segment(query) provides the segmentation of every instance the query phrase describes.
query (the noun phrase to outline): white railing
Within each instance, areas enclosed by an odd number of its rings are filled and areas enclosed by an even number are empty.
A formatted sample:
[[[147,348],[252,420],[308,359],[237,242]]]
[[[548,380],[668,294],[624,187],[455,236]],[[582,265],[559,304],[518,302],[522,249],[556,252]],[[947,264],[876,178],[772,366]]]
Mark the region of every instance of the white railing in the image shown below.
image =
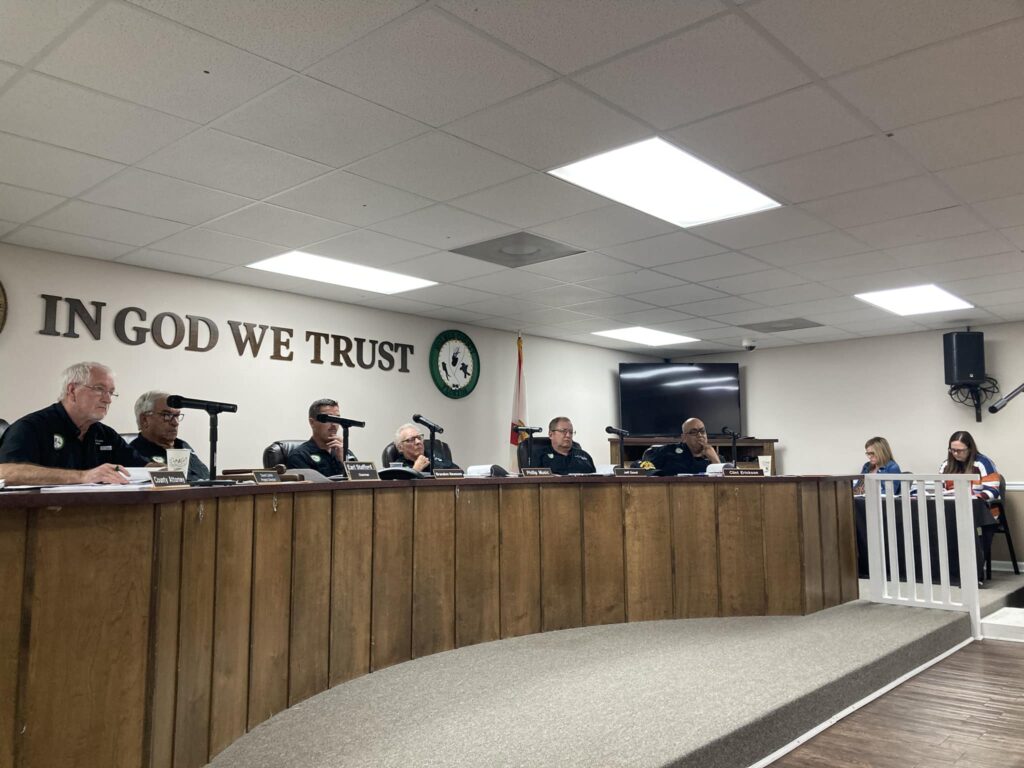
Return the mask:
[[[979,594],[977,577],[976,532],[971,493],[972,475],[874,474],[864,475],[870,601],[960,611],[969,613],[974,639],[981,639]],[[954,502],[960,583],[956,592],[950,583],[948,535],[944,505],[950,495]],[[916,524],[920,543],[921,584],[916,581],[917,557],[913,543],[914,515],[909,514],[915,497],[923,502],[926,497],[935,497],[935,531],[930,531],[926,503],[919,504]],[[938,542],[938,583],[934,583],[929,543],[933,539]],[[901,564],[897,544],[897,525],[903,532],[903,556]],[[944,482],[953,482],[952,494],[943,492]],[[905,511],[897,521],[896,499]],[[894,492],[895,480],[901,483],[900,494]],[[900,565],[906,575],[900,580]]]

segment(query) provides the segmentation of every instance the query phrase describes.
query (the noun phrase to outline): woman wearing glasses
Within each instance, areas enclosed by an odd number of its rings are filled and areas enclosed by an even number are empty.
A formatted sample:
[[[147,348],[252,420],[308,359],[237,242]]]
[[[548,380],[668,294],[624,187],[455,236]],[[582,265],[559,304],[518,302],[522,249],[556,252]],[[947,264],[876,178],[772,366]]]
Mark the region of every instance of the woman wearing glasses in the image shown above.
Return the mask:
[[[869,439],[865,444],[865,455],[867,459],[860,470],[860,474],[901,474],[901,469],[894,459],[890,445],[885,438],[876,436]],[[864,484],[861,479],[855,486],[855,493],[864,493]],[[894,493],[900,493],[900,481],[895,481],[894,486]],[[883,494],[888,489],[883,485]]]
[[[1000,479],[993,461],[979,452],[973,436],[967,431],[956,431],[950,437],[948,443],[948,456],[939,469],[941,474],[977,474],[981,480],[972,486],[972,492],[974,496],[990,500],[998,499],[1000,495]],[[951,482],[948,487],[952,487]]]

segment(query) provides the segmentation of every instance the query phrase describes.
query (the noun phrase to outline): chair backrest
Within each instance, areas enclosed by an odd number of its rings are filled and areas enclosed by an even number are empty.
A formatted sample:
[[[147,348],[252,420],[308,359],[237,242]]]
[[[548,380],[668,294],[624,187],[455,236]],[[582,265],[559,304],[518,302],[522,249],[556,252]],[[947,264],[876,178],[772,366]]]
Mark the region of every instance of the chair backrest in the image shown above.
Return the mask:
[[[402,462],[403,458],[393,442],[389,442],[383,449],[381,459],[382,463],[380,467],[385,468],[394,462]],[[438,458],[442,458],[448,462],[453,462],[451,450],[449,446],[444,442],[440,440],[436,440],[435,454]],[[428,439],[424,439],[424,455],[431,456],[431,441]]]
[[[2,442],[3,435],[7,430],[10,425],[5,419],[0,418],[0,442]]]
[[[287,459],[292,450],[307,441],[300,439],[283,439],[272,443],[263,451],[263,468],[272,468],[279,464],[287,465]]]
[[[655,444],[657,445],[652,445],[647,448],[642,455],[639,461],[640,463],[650,460],[650,455],[657,449],[663,447],[663,444]]]

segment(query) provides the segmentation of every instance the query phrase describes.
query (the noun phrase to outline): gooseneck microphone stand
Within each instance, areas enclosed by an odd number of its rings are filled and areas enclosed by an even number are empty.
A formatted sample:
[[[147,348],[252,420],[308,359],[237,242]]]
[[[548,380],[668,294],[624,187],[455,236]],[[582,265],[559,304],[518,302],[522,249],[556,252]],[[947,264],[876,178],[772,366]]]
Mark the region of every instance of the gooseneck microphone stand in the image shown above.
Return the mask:
[[[996,413],[1002,409],[1008,402],[1021,393],[1024,389],[1024,383],[1022,383],[1012,391],[1003,397],[1001,398],[988,409],[990,413]]]
[[[167,397],[167,405],[174,408],[192,408],[205,411],[209,414],[210,468],[210,481],[194,481],[192,485],[206,485],[233,484],[235,481],[217,480],[216,461],[216,456],[218,436],[218,417],[221,412],[237,412],[237,405],[186,397],[179,395],[171,395]]]

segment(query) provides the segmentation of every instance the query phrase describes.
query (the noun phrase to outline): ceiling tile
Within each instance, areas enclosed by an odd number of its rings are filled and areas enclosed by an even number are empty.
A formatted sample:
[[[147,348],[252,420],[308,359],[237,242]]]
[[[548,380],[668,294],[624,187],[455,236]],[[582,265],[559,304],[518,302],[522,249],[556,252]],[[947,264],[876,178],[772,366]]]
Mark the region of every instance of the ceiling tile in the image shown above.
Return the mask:
[[[1024,193],[1024,153],[942,171],[937,174],[962,199],[967,202],[974,202],[1011,196]]]
[[[779,332],[776,336],[803,342],[813,342],[838,341],[856,338],[855,334],[851,332],[836,328],[828,327],[813,327],[809,328]]]
[[[332,170],[329,166],[317,163],[217,131],[208,129],[195,132],[162,149],[138,163],[139,167],[177,178],[256,199],[260,199],[289,188]]]
[[[787,271],[780,269],[770,269],[764,271],[714,279],[703,281],[703,285],[716,289],[725,293],[740,295],[771,289],[797,285],[808,282],[806,279]]]
[[[242,266],[235,266],[213,275],[211,279],[289,292],[307,298],[319,298],[353,304],[360,304],[368,299],[380,295],[367,291],[361,291],[341,286],[277,274]]]
[[[636,270],[626,273],[622,273],[604,277],[582,280],[577,284],[583,287],[606,292],[615,295],[628,295],[668,287],[682,285],[684,281],[650,270]]]
[[[395,295],[381,295],[377,298],[372,298],[362,302],[363,306],[386,310],[392,312],[420,315],[424,312],[436,309],[436,305],[411,299],[405,296],[413,294],[397,294]]]
[[[530,300],[548,306],[568,306],[588,301],[593,301],[608,298],[608,294],[602,291],[574,284],[565,284],[535,291],[530,294]]]
[[[1019,76],[1024,66],[1024,46],[1019,45],[1024,33],[1024,21],[1012,21],[999,26],[905,54],[833,79],[830,84],[885,131],[1007,99],[1024,95],[1024,79]]]
[[[430,253],[434,248],[369,230],[357,230],[304,248],[307,252],[370,266],[384,266],[401,262]]]
[[[919,285],[927,282],[919,271],[910,269],[888,271],[881,273],[860,275],[825,281],[827,285],[846,295]]]
[[[211,261],[178,254],[143,248],[139,249],[117,259],[118,262],[167,272],[203,277],[207,277],[229,269],[229,265],[222,262]]]
[[[373,225],[374,230],[428,245],[441,250],[448,250],[510,233],[510,227],[443,205],[435,205]]]
[[[727,15],[683,32],[676,36],[615,59],[574,77],[577,82],[660,129],[667,129],[793,88],[807,82],[807,76],[737,15]]]
[[[458,306],[470,304],[480,304],[479,310],[474,310],[486,314],[497,314],[490,312],[487,308],[488,303],[500,298],[493,294],[462,286],[447,284],[438,284],[438,285],[421,288],[409,293],[409,296],[418,300],[445,306]]]
[[[20,70],[13,65],[4,62],[0,62],[0,89]]]
[[[762,306],[744,298],[732,296],[724,296],[720,298],[686,304],[685,310],[694,315],[706,317],[713,317],[747,310],[760,309]]]
[[[336,167],[340,167],[406,140],[427,130],[426,125],[330,86],[304,77],[295,77],[217,121],[213,126],[224,132],[245,138],[312,160]]]
[[[638,311],[650,309],[651,305],[634,299],[622,297],[609,298],[583,302],[572,305],[572,310],[601,317],[612,317]]]
[[[529,168],[446,134],[435,131],[418,137],[346,167],[346,171],[438,201],[444,201],[530,173]]]
[[[716,319],[724,323],[735,326],[788,319],[788,315],[784,309],[760,307],[759,308],[735,313],[720,315]],[[718,333],[717,329],[711,329],[717,338],[722,338]],[[749,335],[749,330],[741,328],[742,334]]]
[[[3,241],[23,246],[98,259],[112,260],[134,249],[133,245],[119,243],[31,226],[25,226],[3,237]]]
[[[19,224],[15,222],[8,221],[0,219],[0,236],[6,235],[7,233],[11,232],[19,226]]]
[[[821,233],[831,229],[828,225],[797,209],[789,206],[768,211],[690,228],[692,233],[721,244],[735,250],[744,250],[750,247],[799,238],[805,236]]]
[[[744,298],[766,306],[778,306],[785,305],[785,311],[793,315],[797,314],[791,309],[792,305],[823,299],[827,297],[836,298],[840,296],[839,292],[824,285],[816,283],[805,283],[803,284],[761,291],[745,294]]]
[[[991,232],[978,233],[887,249],[887,253],[891,255],[904,267],[921,266],[976,256],[1000,253],[1007,249],[1007,241],[997,233]]]
[[[635,270],[634,265],[613,259],[600,253],[592,252],[584,252],[522,267],[523,270],[568,282],[579,282],[584,279],[604,277],[612,275],[618,275]]]
[[[975,203],[971,207],[987,221],[997,228],[1008,227],[1019,225],[1024,225],[1024,194]]]
[[[133,3],[239,47],[297,70],[301,70],[420,4],[423,0],[374,0],[370,2],[337,2],[333,0],[305,0],[300,3],[282,3],[275,0],[207,0],[197,3],[174,0],[128,0]]]
[[[84,195],[82,199],[90,202],[188,224],[198,224],[250,204],[251,200],[135,168],[127,168]]]
[[[661,265],[723,252],[729,249],[722,246],[694,236],[686,232],[674,232],[669,234],[648,238],[615,246],[602,248],[603,252],[616,258],[644,267],[655,267]]]
[[[102,7],[35,67],[39,71],[199,123],[205,123],[241,104],[287,78],[292,73],[287,69],[165,19],[128,5],[109,3]]]
[[[480,321],[488,317],[488,315],[459,308],[445,307],[421,312],[422,316],[444,320],[472,324],[479,324]]]
[[[924,327],[908,319],[895,317],[843,323],[841,327],[853,333],[863,334],[872,336],[911,333],[924,330]]]
[[[559,281],[518,269],[504,269],[500,271],[467,279],[459,280],[458,285],[478,290],[504,295],[517,295],[559,286]]]
[[[811,280],[837,279],[848,276],[899,269],[904,266],[893,257],[885,252],[876,251],[821,261],[793,265],[789,267],[790,271]]]
[[[27,222],[53,208],[67,198],[0,183],[0,215],[9,222]]]
[[[546,174],[532,173],[525,176],[449,201],[451,206],[520,228],[526,228],[598,208],[607,206],[609,200]]]
[[[688,335],[698,335],[702,336],[707,332],[713,329],[726,327],[722,323],[704,318],[698,317],[662,323],[656,323],[651,326],[663,331]]]
[[[684,147],[698,153],[704,159],[723,168],[740,171],[775,162],[865,137],[873,132],[872,128],[819,86],[807,86],[683,127],[669,134]]]
[[[956,295],[978,304],[985,304],[982,300],[983,296],[1002,289],[1017,289],[1024,288],[1024,272],[1017,271],[1000,275],[999,279],[995,282],[990,275],[980,275],[954,280],[948,280],[942,281],[942,286],[947,290]]]
[[[849,296],[832,295],[828,298],[813,300],[809,300],[787,303],[786,311],[797,317],[802,317],[819,322],[827,322],[819,319],[819,316],[840,312],[861,311],[866,305],[862,302]]]
[[[41,75],[29,73],[9,87],[0,97],[0,130],[24,136],[121,162],[133,163],[196,128],[194,123]]]
[[[481,3],[477,0],[441,0],[439,5],[470,23],[562,73],[569,73],[698,21],[722,10],[719,0],[695,0],[685,3],[660,0],[645,3],[642,14],[629,5],[610,0],[560,0],[556,3],[539,0],[518,0],[514,3]]]
[[[657,271],[692,282],[701,282],[710,279],[764,270],[766,265],[762,262],[740,253],[728,252],[708,257],[659,266]]]
[[[849,234],[877,248],[889,248],[982,231],[987,227],[967,208],[958,205],[957,207],[915,215],[889,221],[855,227],[848,230]]]
[[[903,128],[895,131],[895,140],[907,149],[931,171],[965,165],[997,157],[1024,152],[1024,136],[1017,126],[1024,124],[1024,99],[1018,98]]]
[[[0,133],[0,180],[18,186],[23,186],[70,198],[80,194],[91,186],[119,172],[124,166],[114,163],[27,139]]]
[[[402,274],[425,278],[440,282],[455,282],[500,271],[504,268],[495,264],[445,251],[441,251],[391,265],[391,269]]]
[[[197,228],[182,232],[160,241],[153,246],[155,250],[171,252],[206,260],[221,261],[227,264],[246,265],[287,251],[287,247],[259,242],[253,240],[204,229]]]
[[[778,267],[786,267],[790,265],[859,253],[867,251],[870,247],[843,232],[826,232],[824,233],[768,245],[746,248],[745,252],[759,260]]]
[[[827,76],[1021,15],[1019,6],[999,0],[982,0],[965,4],[957,0],[904,0],[894,3],[889,0],[859,0],[854,3],[822,3],[817,0],[768,0],[750,6],[749,13],[820,74]]]
[[[630,298],[658,306],[669,307],[677,306],[689,314],[695,314],[682,305],[692,302],[699,302],[705,300],[722,297],[723,293],[706,286],[693,284],[684,284],[640,293],[632,295]]]
[[[337,236],[351,229],[348,225],[266,204],[257,204],[218,219],[207,224],[205,228],[296,248]]]
[[[544,83],[555,76],[549,70],[515,53],[434,9],[406,16],[347,46],[309,69],[307,74],[374,102],[432,125],[442,125]]]
[[[448,132],[538,170],[546,170],[651,137],[652,131],[642,123],[623,114],[568,83],[557,82],[454,122],[444,128]]]
[[[496,316],[521,318],[524,313],[547,310],[549,308],[534,304],[526,298],[521,297],[495,296],[491,294],[481,294],[490,297],[486,300],[468,303],[462,306],[471,311],[489,312]],[[524,324],[520,319],[520,325]]]
[[[1020,249],[1024,250],[1024,226],[1011,228],[1001,229],[1000,232],[1012,242],[1017,245]]]
[[[974,277],[980,277],[990,275],[999,275],[1001,281],[1009,273],[1020,272],[1024,271],[1024,258],[1019,251],[1003,253],[945,262],[929,266],[929,276],[940,282],[952,281]]]
[[[185,224],[76,200],[72,200],[65,205],[41,217],[33,222],[39,226],[97,239],[136,245],[146,245],[154,241],[185,229]]]
[[[621,320],[627,327],[634,326],[650,327],[659,324],[663,325],[667,323],[680,322],[692,318],[686,313],[664,307],[658,307],[619,315],[617,319]]]
[[[77,18],[95,5],[94,0],[25,0],[21,2],[4,2],[2,14],[3,22],[0,26],[0,48],[4,59],[23,66],[54,40]]]
[[[803,203],[800,208],[840,228],[852,227],[950,207],[958,201],[944,188],[929,176],[917,176],[894,182]]]
[[[358,226],[364,226],[430,206],[430,200],[344,171],[335,171],[283,193],[269,198],[268,202],[302,212]]]
[[[600,250],[607,252],[607,247],[672,231],[676,227],[666,222],[622,205],[615,205],[586,212],[531,228],[532,232],[589,250]]]
[[[905,152],[886,138],[875,136],[819,151],[747,172],[744,177],[769,194],[791,202],[801,202],[882,184],[919,174],[920,170],[916,163],[907,157]]]

